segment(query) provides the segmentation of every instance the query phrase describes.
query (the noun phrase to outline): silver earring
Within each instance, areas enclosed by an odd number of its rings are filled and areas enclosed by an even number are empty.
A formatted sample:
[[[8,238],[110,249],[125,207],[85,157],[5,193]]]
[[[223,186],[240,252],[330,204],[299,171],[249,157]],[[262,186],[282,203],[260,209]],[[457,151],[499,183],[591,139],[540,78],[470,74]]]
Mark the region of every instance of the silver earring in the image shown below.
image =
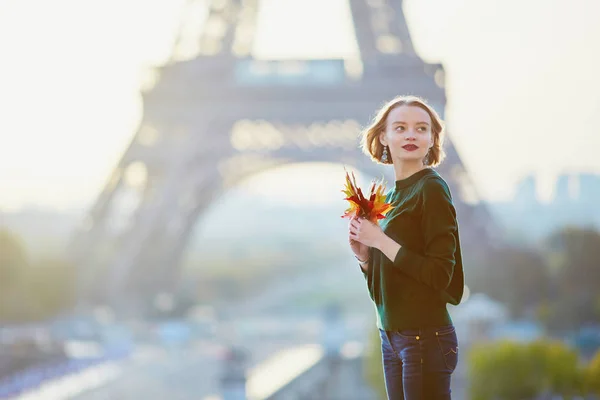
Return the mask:
[[[384,146],[381,160],[383,163],[387,163],[388,161],[388,153],[387,146]]]
[[[423,161],[424,165],[429,165],[430,163],[430,153],[428,150],[428,152],[424,158]]]

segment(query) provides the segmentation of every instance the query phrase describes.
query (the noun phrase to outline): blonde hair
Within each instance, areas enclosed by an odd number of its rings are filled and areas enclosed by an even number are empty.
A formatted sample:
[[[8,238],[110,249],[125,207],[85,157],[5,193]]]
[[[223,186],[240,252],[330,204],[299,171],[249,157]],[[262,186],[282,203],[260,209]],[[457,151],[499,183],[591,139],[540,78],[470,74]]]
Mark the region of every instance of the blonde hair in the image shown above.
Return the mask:
[[[445,159],[445,154],[442,147],[445,134],[444,124],[442,120],[434,109],[422,98],[415,96],[398,96],[388,102],[378,110],[370,125],[361,133],[361,150],[375,162],[383,164],[393,164],[390,156],[386,162],[381,161],[383,146],[379,139],[379,135],[385,131],[389,113],[394,109],[401,106],[415,106],[424,110],[429,114],[432,124],[433,145],[429,150],[424,160],[425,165],[436,167]]]

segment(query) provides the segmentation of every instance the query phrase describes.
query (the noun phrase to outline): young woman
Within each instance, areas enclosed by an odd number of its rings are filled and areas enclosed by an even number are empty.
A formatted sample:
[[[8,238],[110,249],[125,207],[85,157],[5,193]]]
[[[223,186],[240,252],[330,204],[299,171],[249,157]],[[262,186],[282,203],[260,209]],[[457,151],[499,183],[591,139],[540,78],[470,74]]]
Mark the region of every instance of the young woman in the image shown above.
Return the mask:
[[[444,129],[440,117],[423,99],[411,96],[403,96],[391,100],[378,112],[371,125],[363,132],[362,149],[375,162],[392,165],[395,173],[395,184],[387,194],[387,201],[395,206],[378,225],[363,219],[351,219],[349,226],[349,242],[366,279],[371,298],[377,308],[377,325],[380,331],[386,389],[389,400],[426,400],[451,399],[450,389],[451,375],[456,367],[458,359],[458,342],[454,327],[446,307],[448,303],[457,305],[462,298],[464,283],[461,252],[456,214],[448,184],[434,169],[444,158],[442,147]]]

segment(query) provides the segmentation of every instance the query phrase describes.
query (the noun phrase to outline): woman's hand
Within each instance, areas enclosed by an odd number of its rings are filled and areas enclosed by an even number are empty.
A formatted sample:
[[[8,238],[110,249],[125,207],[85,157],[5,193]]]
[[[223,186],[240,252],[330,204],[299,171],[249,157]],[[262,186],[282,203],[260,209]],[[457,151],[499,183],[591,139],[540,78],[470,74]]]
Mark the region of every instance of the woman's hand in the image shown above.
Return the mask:
[[[379,248],[382,238],[385,234],[379,225],[365,219],[359,218],[355,219],[353,218],[350,222],[350,240],[357,241],[368,247],[372,247]]]
[[[367,260],[368,256],[368,251],[369,247],[366,245],[352,238],[352,221],[356,220],[356,217],[353,217],[349,224],[349,241],[351,249],[357,258],[363,261]]]

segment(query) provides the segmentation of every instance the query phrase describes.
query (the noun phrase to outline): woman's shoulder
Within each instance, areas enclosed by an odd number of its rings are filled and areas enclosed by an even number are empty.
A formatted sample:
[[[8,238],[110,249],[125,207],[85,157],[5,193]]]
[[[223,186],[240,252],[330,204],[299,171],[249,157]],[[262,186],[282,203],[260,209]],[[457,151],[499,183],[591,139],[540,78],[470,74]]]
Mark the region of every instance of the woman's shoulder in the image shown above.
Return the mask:
[[[424,176],[422,182],[422,191],[424,195],[445,195],[451,198],[451,191],[449,186],[444,178],[435,170],[431,168],[431,172]]]

